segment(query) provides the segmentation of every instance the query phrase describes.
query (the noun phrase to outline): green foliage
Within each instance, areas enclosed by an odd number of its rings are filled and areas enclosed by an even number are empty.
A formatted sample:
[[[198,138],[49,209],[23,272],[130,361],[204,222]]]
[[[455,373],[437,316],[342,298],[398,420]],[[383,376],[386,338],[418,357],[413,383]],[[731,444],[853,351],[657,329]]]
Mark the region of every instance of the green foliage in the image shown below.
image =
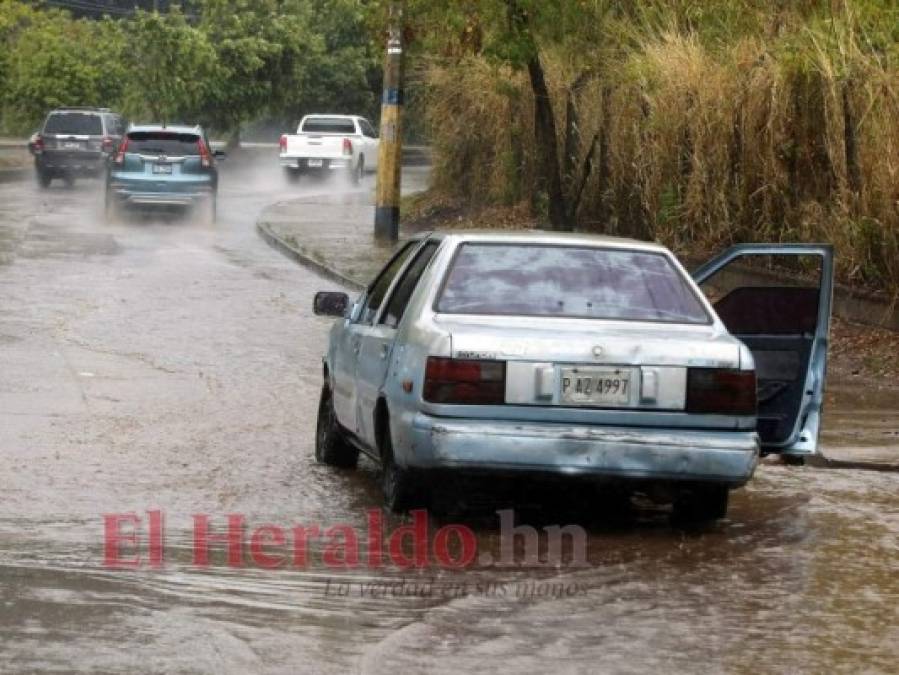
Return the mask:
[[[379,51],[371,43],[365,24],[365,0],[198,0],[192,3],[190,18],[176,7],[165,13],[137,12],[132,18],[100,21],[76,20],[63,11],[35,8],[16,0],[0,0],[0,126],[10,133],[30,132],[50,108],[63,105],[101,105],[123,110],[133,119],[200,122],[220,132],[235,132],[247,121],[267,117],[294,119],[309,111],[333,111],[376,114],[379,90]]]
[[[215,51],[208,36],[202,31],[188,23],[184,15],[177,8],[166,15],[139,11],[126,27],[128,48],[125,52],[124,59],[129,84],[125,100],[125,108],[133,117],[147,111],[154,121],[196,121],[198,114],[212,87],[218,70]]]
[[[122,34],[112,22],[72,21],[65,13],[35,11],[13,2],[3,2],[0,6],[0,43],[5,43],[0,68],[0,80],[3,84],[4,126],[13,131],[25,133],[32,130],[48,109],[62,105],[103,105],[108,101],[120,101],[124,82],[121,62]]]

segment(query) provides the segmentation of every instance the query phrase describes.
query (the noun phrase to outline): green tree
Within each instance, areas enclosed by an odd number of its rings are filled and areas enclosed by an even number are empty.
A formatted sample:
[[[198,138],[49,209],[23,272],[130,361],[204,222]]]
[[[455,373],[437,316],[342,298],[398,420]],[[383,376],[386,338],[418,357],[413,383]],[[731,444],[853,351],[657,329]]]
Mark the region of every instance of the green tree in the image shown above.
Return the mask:
[[[124,78],[121,54],[123,41],[119,24],[108,20],[99,22],[72,19],[65,12],[24,10],[19,3],[4,2],[0,7],[0,38],[7,46],[0,61],[0,77],[3,81],[4,122],[10,131],[27,132],[35,127],[50,108],[66,105],[115,105],[121,98]]]
[[[201,122],[209,99],[220,84],[216,53],[206,33],[189,23],[179,8],[175,7],[166,14],[139,12],[127,23],[128,46],[123,59],[128,72],[125,100],[127,112],[133,117],[147,112],[156,122]]]

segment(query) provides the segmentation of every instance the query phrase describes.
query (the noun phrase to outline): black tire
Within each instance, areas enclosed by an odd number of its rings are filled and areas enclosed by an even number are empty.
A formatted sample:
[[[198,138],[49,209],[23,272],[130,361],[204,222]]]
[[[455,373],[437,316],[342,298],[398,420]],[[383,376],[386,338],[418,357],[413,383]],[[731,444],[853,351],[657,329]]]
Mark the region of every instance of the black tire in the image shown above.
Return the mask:
[[[201,207],[201,217],[204,225],[213,225],[216,223],[217,215],[217,198],[214,196],[206,200],[205,200]]]
[[[354,186],[358,186],[362,183],[364,176],[364,158],[361,156],[357,164],[351,172],[351,181]]]
[[[688,524],[695,524],[708,523],[725,517],[727,512],[729,497],[729,488],[724,485],[709,485],[707,486],[698,486],[683,492],[678,496],[673,505],[672,519],[675,523]]]
[[[300,182],[301,172],[297,169],[284,168],[285,176],[289,184],[295,184]]]
[[[335,415],[330,389],[324,385],[321,394],[318,413],[315,448],[315,457],[318,462],[341,468],[354,468],[358,463],[359,450],[347,441]]]
[[[121,216],[120,208],[117,200],[110,192],[108,188],[106,191],[104,205],[104,216],[107,224],[119,221]]]
[[[36,175],[37,181],[40,187],[45,189],[50,186],[53,178],[51,174],[47,171],[43,169],[38,165],[36,168]]]
[[[74,185],[76,180],[74,175],[68,173],[63,176],[64,182],[67,188],[72,188]]]
[[[806,461],[804,456],[788,455],[781,455],[780,457],[781,463],[787,466],[796,467],[800,467],[805,465]]]
[[[394,513],[402,513],[415,508],[427,508],[427,503],[424,486],[418,475],[397,465],[394,459],[392,443],[389,430],[385,432],[381,450],[382,462],[380,480],[386,508]]]

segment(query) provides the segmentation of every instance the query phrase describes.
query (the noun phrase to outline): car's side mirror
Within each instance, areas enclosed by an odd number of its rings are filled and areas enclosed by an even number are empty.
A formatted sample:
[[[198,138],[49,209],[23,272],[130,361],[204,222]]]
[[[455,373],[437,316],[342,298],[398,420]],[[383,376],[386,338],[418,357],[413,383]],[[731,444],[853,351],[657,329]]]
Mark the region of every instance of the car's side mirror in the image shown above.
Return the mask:
[[[215,150],[213,153],[214,158],[217,160],[223,160],[227,159],[227,154],[225,151],[219,150]]]
[[[349,298],[346,293],[325,291],[315,293],[313,309],[316,315],[341,317],[345,316],[347,308],[349,304]]]

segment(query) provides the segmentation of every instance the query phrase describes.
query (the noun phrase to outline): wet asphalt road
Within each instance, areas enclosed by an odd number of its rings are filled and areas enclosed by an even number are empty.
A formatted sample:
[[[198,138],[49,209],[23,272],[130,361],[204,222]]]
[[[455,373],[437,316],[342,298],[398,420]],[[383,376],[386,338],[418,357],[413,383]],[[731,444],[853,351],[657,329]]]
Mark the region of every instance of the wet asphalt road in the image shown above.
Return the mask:
[[[104,225],[97,182],[40,192],[31,182],[0,186],[0,671],[305,672],[796,672],[894,672],[899,655],[899,474],[764,464],[749,487],[734,493],[728,519],[702,531],[673,530],[664,514],[646,511],[621,522],[583,502],[579,515],[550,505],[527,516],[543,522],[580,522],[588,529],[587,568],[440,570],[333,570],[314,557],[307,569],[232,568],[217,554],[207,569],[191,565],[190,514],[205,513],[220,532],[229,513],[240,513],[253,525],[350,524],[365,532],[366,510],[381,504],[371,464],[343,474],[312,462],[313,432],[327,322],[310,315],[312,293],[334,286],[282,257],[259,240],[252,224],[262,207],[289,195],[342,188],[324,185],[287,187],[270,167],[241,171],[234,162],[223,175],[218,224],[212,228],[177,218]],[[112,570],[103,567],[103,513],[165,511],[166,564],[162,569]],[[857,419],[873,425],[896,414],[891,402],[862,403],[852,390],[832,382],[837,394],[833,415],[841,423],[826,439],[843,450],[867,443]],[[480,551],[497,550],[496,521],[474,515],[458,519],[476,531]],[[374,594],[378,581],[431,583],[420,596]],[[546,584],[576,585],[578,593],[561,599],[539,595]]]

